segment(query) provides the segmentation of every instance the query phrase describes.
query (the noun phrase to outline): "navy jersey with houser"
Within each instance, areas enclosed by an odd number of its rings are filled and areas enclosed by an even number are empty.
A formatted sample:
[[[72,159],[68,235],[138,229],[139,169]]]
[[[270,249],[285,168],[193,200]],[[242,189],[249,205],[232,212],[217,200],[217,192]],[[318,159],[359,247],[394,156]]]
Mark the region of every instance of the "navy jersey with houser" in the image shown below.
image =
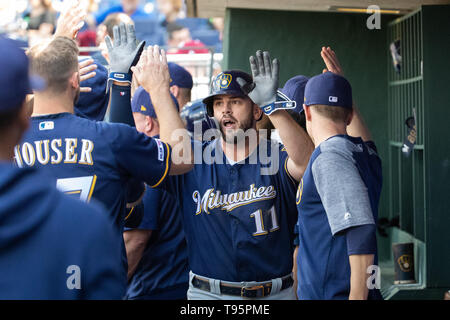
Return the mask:
[[[139,133],[133,128],[127,125],[98,122],[82,118],[69,113],[60,113],[49,115],[31,117],[31,125],[20,144],[15,149],[15,160],[20,167],[39,167],[55,180],[55,185],[62,191],[68,194],[72,194],[82,200],[89,202],[91,198],[101,202],[107,209],[111,217],[121,232],[124,222],[127,187],[132,177],[145,181],[149,186],[154,187],[160,184],[168,174],[170,163],[170,148],[167,144]]]
[[[189,264],[191,269],[195,274],[211,278],[234,282],[249,281],[265,281],[291,274],[292,269],[293,231],[297,218],[295,203],[295,191],[297,185],[287,172],[286,165],[288,157],[286,152],[280,144],[262,139],[259,146],[245,161],[231,164],[223,153],[220,140],[216,139],[207,143],[194,142],[194,152],[197,160],[197,156],[207,155],[201,164],[195,164],[193,170],[186,174],[168,179],[163,186],[178,197],[183,218],[188,248]],[[266,147],[268,162],[260,157]],[[269,166],[276,170],[267,175],[261,172],[269,173]]]
[[[298,299],[348,299],[350,291],[350,264],[345,231],[352,227],[375,224],[377,220],[378,204],[382,185],[381,161],[377,154],[374,142],[365,142],[360,138],[356,138],[345,135],[338,135],[330,138],[320,144],[314,151],[298,188],[297,197],[299,238],[298,265]],[[369,299],[379,298],[379,290],[369,290]],[[374,265],[377,265],[377,256],[375,252]]]
[[[137,268],[129,282],[126,298],[131,299],[162,299],[166,300],[181,299],[186,299],[186,293],[188,289],[189,272],[187,250],[187,246],[182,223],[182,214],[179,208],[177,199],[167,192],[161,189],[151,189],[147,188],[142,203],[144,207],[144,215],[140,224],[136,229],[152,230],[152,232]]]
[[[0,295],[0,299],[122,299],[125,292],[126,280],[126,273],[121,264],[121,245],[114,226],[102,209],[96,205],[88,205],[63,194],[46,181],[47,177],[37,170],[30,168],[19,169],[11,164],[0,162]]]

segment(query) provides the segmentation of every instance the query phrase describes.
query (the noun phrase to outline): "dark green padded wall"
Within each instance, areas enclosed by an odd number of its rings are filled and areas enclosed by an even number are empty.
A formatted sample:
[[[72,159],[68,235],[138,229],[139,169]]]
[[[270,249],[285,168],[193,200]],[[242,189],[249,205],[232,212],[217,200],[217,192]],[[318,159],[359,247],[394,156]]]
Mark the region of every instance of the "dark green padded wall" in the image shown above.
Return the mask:
[[[366,19],[370,16],[365,14],[344,14],[340,13],[271,11],[261,10],[228,9],[226,15],[226,24],[224,42],[224,58],[223,65],[224,69],[236,68],[245,70],[249,73],[248,57],[258,49],[269,50],[273,57],[279,58],[281,64],[280,87],[291,77],[300,74],[312,76],[321,72],[324,67],[320,52],[322,46],[329,46],[334,49],[353,88],[354,99],[359,107],[372,133],[384,163],[383,171],[387,173],[388,138],[387,113],[387,60],[388,56],[386,34],[386,24],[397,16],[383,15],[381,19],[381,30],[369,30],[366,26]],[[386,187],[382,195],[382,200],[380,204],[380,216],[387,215],[388,207]]]

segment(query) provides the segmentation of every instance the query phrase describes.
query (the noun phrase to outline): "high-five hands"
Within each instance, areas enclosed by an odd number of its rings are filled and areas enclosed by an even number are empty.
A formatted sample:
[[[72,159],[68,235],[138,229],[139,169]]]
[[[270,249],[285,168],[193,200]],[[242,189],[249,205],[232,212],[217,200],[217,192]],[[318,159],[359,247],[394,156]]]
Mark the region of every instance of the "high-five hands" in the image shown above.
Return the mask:
[[[80,4],[79,0],[78,0],[71,3],[71,5],[64,9],[58,20],[55,32],[55,37],[61,36],[70,38],[71,39],[75,39],[76,35],[83,25],[83,22],[87,14]]]
[[[370,131],[364,121],[364,120],[355,104],[353,104],[353,116],[351,122],[347,127],[347,133],[351,136],[357,137],[361,137],[365,141],[371,141],[372,137]],[[323,70],[323,73],[328,71],[344,77],[344,73],[339,61],[334,51],[329,47],[322,47],[321,56],[327,68]]]
[[[255,59],[254,55],[249,58],[253,81],[253,83],[247,83],[243,78],[236,78],[243,91],[247,93],[251,100],[261,108],[265,114],[269,115],[279,109],[293,109],[296,105],[295,101],[292,101],[278,90],[279,72],[279,62],[276,58],[272,60],[268,51],[257,50]]]
[[[88,59],[81,62],[79,62],[79,67],[80,83],[84,81],[94,77],[96,74],[95,70],[97,69],[97,65],[95,64],[93,59]],[[80,87],[80,92],[91,92],[93,88],[87,87]]]
[[[151,96],[153,92],[169,91],[170,76],[167,61],[167,57],[165,51],[160,49],[156,44],[154,47],[150,46],[143,52],[137,65],[131,68],[138,82]]]
[[[134,26],[130,24],[128,25],[121,23],[120,25],[113,28],[114,40],[112,43],[110,36],[106,36],[105,41],[108,51],[110,62],[109,80],[131,84],[132,77],[131,73],[131,69],[138,61],[146,43],[142,40],[138,45],[136,38]]]
[[[336,74],[343,76],[343,71],[338,59],[334,51],[329,47],[322,47],[321,54],[321,56],[327,68],[323,70],[323,73],[329,71]]]
[[[260,49],[256,53],[256,59],[254,56],[250,56],[249,60],[253,79],[253,84],[248,84],[243,78],[238,78],[237,81],[241,86],[241,87],[249,96],[252,100],[254,102],[261,107],[268,105],[276,101],[276,95],[278,87],[279,63],[277,59],[271,60],[269,52],[265,51],[264,54]]]

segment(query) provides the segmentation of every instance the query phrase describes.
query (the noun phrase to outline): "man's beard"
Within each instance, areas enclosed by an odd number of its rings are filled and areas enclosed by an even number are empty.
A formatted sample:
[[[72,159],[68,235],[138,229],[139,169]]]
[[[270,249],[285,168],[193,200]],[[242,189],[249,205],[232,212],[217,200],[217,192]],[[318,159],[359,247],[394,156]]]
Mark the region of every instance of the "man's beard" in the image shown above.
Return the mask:
[[[221,121],[219,127],[223,140],[228,144],[236,144],[242,141],[245,137],[245,133],[254,126],[254,120],[252,116],[251,115],[241,122],[238,129],[228,130],[224,128],[222,123]]]

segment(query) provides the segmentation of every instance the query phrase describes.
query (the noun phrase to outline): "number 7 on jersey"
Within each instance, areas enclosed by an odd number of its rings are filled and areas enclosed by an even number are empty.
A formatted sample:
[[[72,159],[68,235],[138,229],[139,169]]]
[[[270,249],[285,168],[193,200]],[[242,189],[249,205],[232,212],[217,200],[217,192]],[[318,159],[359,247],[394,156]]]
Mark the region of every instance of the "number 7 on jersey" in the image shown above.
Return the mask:
[[[67,194],[80,194],[80,200],[85,202],[89,202],[93,193],[97,178],[97,175],[91,176],[79,177],[58,179],[56,186],[58,190]]]

